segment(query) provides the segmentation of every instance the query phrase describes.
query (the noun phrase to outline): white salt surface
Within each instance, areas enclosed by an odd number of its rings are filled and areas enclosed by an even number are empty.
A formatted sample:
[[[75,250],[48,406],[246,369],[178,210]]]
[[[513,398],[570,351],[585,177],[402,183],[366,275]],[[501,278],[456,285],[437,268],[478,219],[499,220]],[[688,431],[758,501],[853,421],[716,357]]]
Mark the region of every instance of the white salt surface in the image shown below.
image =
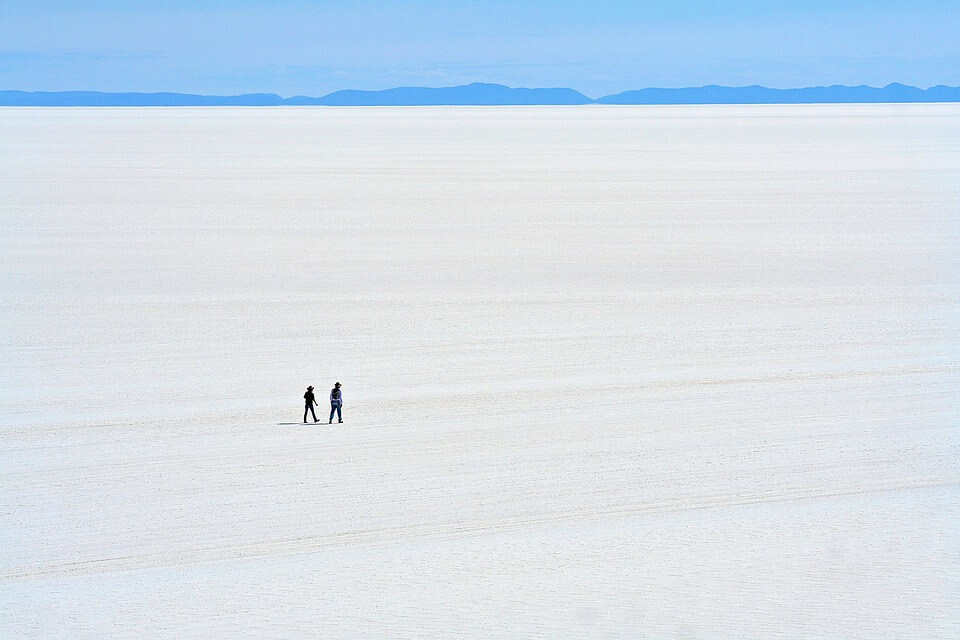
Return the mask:
[[[7,638],[775,638],[957,638],[960,629],[960,105],[466,108],[0,109],[0,637]],[[344,425],[300,425],[303,387],[316,384],[322,405],[334,380],[344,383]]]

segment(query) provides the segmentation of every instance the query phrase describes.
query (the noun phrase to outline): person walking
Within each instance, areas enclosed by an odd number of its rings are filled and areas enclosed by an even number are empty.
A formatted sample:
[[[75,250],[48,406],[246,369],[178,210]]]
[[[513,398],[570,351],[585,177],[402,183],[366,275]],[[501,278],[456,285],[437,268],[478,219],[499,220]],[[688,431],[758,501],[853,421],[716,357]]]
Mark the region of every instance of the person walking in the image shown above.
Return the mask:
[[[330,396],[331,410],[328,424],[332,422],[334,414],[336,412],[338,419],[338,424],[343,422],[341,413],[342,401],[342,394],[340,389],[341,385],[338,381],[331,391]]]
[[[312,414],[314,423],[319,422],[314,411],[314,405],[318,405],[313,392],[314,386],[308,386],[305,395],[304,393],[305,407],[303,421],[306,425],[307,421],[307,415],[308,411]]]

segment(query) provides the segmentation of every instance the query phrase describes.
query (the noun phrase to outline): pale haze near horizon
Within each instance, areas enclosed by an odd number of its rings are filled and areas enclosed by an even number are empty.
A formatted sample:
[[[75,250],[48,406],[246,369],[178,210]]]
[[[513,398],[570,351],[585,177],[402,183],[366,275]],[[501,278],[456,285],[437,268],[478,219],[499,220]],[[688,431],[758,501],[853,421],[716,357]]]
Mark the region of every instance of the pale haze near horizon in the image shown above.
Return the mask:
[[[209,94],[266,93],[319,96],[339,89],[382,89],[400,86],[447,86],[480,81],[532,87],[568,86],[592,97],[651,86],[760,85],[782,88],[837,84],[882,86],[896,81],[925,88],[936,84],[960,85],[960,4],[946,1],[880,1],[778,3],[755,0],[727,2],[502,2],[309,2],[293,0],[265,3],[220,0],[200,3],[175,0],[156,2],[25,2],[18,0],[0,5],[0,89],[36,90],[169,91]]]
[[[358,637],[958,638],[960,387],[960,105],[811,106],[225,109],[0,109],[0,574],[0,636],[13,638]],[[345,425],[300,425],[304,387],[314,383],[322,400],[335,379],[345,383]]]

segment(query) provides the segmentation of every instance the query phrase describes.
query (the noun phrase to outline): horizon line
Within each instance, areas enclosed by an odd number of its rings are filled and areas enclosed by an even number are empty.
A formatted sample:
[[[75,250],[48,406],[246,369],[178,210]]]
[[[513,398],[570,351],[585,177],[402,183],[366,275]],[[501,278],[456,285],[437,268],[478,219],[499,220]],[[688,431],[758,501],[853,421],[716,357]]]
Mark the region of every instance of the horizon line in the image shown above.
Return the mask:
[[[79,93],[159,95],[163,94],[192,95],[207,97],[236,97],[262,95],[289,99],[302,97],[321,98],[344,91],[370,93],[407,89],[450,89],[475,86],[503,87],[518,90],[552,90],[569,89],[590,97],[581,91],[572,87],[560,86],[512,86],[497,82],[481,80],[459,84],[434,86],[426,85],[399,85],[378,89],[340,88],[327,93],[313,96],[303,93],[284,95],[271,91],[253,91],[227,94],[172,90],[122,90],[82,89],[33,90],[17,89],[0,89],[0,93],[8,93],[12,92],[38,94]],[[960,85],[950,85],[943,83],[922,87],[893,81],[881,86],[862,84],[853,85],[835,83],[778,88],[760,84],[738,85],[724,85],[713,83],[700,85],[670,86],[651,85],[637,89],[624,89],[590,99],[595,100],[629,91],[660,90],[680,90],[714,88],[739,89],[761,88],[773,91],[790,91],[807,89],[856,88],[885,89],[891,87],[902,87],[918,89],[922,91],[940,87],[960,88]]]
[[[733,86],[711,84],[692,87],[650,87],[626,90],[594,98],[568,87],[512,87],[498,83],[474,82],[466,84],[437,87],[419,86],[401,86],[384,89],[341,89],[319,96],[300,94],[285,97],[273,92],[254,92],[228,95],[169,91],[122,91],[76,90],[48,91],[0,90],[0,106],[424,106],[540,104],[761,104],[881,102],[960,102],[960,88],[943,84],[933,85],[926,89],[895,82],[883,86],[834,84],[780,89],[757,84]]]

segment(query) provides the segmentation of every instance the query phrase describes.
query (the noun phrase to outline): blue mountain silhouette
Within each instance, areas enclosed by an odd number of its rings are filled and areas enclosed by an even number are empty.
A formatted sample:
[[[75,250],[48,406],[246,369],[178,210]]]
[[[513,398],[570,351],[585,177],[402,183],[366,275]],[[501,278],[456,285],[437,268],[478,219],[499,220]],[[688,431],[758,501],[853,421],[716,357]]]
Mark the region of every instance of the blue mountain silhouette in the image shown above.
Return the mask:
[[[298,97],[289,99],[289,104],[318,104],[335,106],[416,106],[439,105],[572,105],[593,103],[592,99],[572,89],[566,88],[512,88],[498,84],[474,83],[468,85],[440,88],[405,87],[376,91],[341,90],[316,99]]]
[[[604,104],[771,104],[925,102],[960,102],[960,88],[940,85],[925,90],[896,83],[880,88],[865,86],[852,87],[840,85],[791,89],[773,89],[760,86],[728,87],[713,85],[691,88],[650,88],[628,91],[593,100],[570,88],[511,88],[500,84],[474,83],[467,85],[441,88],[405,87],[377,91],[343,90],[320,97],[297,96],[289,98],[263,93],[223,96],[170,93],[113,93],[82,91],[48,92],[0,91],[0,106],[269,106],[292,105],[350,106],[502,105],[575,105],[595,103]]]
[[[0,106],[271,106],[284,104],[284,99],[275,94],[248,94],[233,96],[218,96],[172,93],[112,93],[85,91],[43,92],[0,91]]]
[[[876,88],[862,85],[854,87],[840,85],[791,89],[772,89],[760,86],[730,87],[711,85],[702,87],[673,89],[651,88],[623,92],[601,98],[595,101],[604,104],[793,104],[816,103],[871,103],[960,101],[960,87],[938,86],[925,90],[896,83],[880,88]]]

